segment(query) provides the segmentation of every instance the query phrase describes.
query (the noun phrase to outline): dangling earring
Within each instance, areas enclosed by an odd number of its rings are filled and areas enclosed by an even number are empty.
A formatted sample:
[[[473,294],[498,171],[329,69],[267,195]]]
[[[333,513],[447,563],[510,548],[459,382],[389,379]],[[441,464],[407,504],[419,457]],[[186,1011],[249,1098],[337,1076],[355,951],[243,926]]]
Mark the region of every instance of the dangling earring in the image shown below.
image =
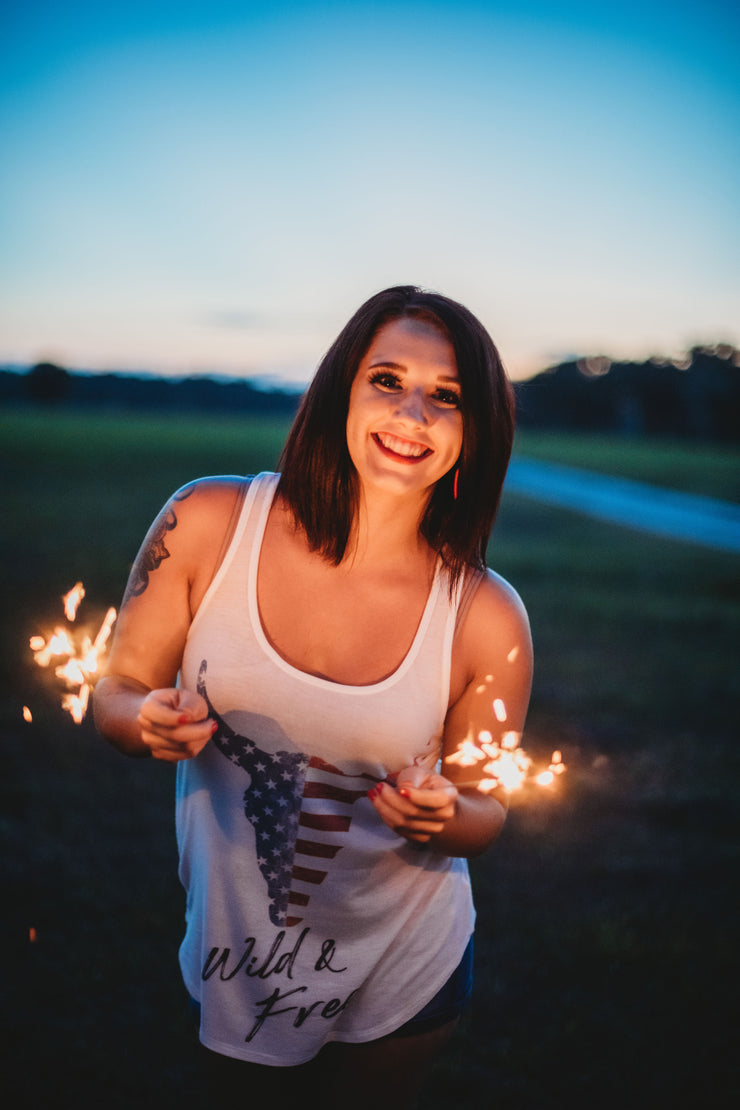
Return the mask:
[[[453,483],[453,499],[457,501],[458,493],[459,467],[455,471]]]

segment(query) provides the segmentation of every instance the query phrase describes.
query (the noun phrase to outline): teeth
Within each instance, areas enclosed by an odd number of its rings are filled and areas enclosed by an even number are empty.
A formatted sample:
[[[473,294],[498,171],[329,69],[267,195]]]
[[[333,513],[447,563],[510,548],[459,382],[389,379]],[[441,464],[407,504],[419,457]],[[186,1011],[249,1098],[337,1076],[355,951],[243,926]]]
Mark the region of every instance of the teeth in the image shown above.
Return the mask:
[[[379,433],[377,437],[383,446],[397,454],[407,457],[419,457],[427,453],[428,448],[420,444],[415,444],[395,436],[383,433]]]

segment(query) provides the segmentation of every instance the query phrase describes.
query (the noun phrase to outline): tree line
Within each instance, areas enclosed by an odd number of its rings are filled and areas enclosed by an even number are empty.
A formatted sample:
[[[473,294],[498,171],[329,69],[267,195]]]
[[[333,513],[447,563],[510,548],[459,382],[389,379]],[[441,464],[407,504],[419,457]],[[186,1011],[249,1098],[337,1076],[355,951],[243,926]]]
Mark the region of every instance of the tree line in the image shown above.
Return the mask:
[[[517,396],[517,419],[521,427],[558,430],[612,432],[636,436],[661,436],[737,442],[740,437],[740,352],[730,344],[694,347],[681,359],[652,358],[642,362],[613,361],[605,356],[567,361],[515,385]]]
[[[615,361],[603,356],[568,360],[516,384],[518,426],[529,429],[608,432],[634,436],[659,436],[735,442],[740,438],[740,351],[728,343],[711,346],[695,346],[681,359],[652,358],[644,361]],[[118,373],[75,373],[50,362],[41,362],[22,374],[0,369],[0,402],[137,410],[208,411],[290,416],[298,409],[300,390],[286,386],[264,387],[246,378],[222,379],[205,375],[178,379]]]

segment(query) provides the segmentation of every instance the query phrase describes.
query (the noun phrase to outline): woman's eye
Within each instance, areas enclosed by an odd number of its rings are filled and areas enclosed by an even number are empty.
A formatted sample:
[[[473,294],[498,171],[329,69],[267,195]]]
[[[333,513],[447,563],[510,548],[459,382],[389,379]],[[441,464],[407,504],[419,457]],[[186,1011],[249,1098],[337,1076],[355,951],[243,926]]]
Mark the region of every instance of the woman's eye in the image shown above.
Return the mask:
[[[370,379],[371,384],[378,385],[382,388],[389,389],[396,389],[399,384],[398,379],[395,374],[387,371],[381,371],[372,375]]]
[[[453,390],[443,389],[438,389],[434,395],[434,399],[441,404],[448,406],[460,407],[460,394]]]

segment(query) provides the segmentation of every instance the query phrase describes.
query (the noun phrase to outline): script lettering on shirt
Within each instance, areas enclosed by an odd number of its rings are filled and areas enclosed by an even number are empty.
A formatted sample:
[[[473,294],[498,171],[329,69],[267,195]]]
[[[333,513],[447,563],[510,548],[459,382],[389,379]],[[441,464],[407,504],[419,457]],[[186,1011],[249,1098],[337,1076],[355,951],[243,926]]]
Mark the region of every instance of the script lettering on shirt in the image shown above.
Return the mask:
[[[305,974],[312,967],[314,973],[328,972],[329,976],[340,975],[348,970],[337,951],[336,942],[333,938],[325,939],[316,945],[308,942],[310,927],[305,927],[292,947],[284,949],[286,930],[281,930],[277,933],[267,954],[262,957],[256,950],[257,941],[255,937],[246,937],[242,954],[228,946],[215,946],[211,948],[202,969],[202,978],[204,982],[214,978],[228,984],[240,973],[252,979],[266,980],[272,976],[282,976],[287,980],[293,980],[295,975],[301,977],[301,960]],[[311,1017],[329,1020],[338,1016],[346,1007],[359,988],[354,989],[345,997],[320,997],[310,1001],[304,997],[310,988],[305,984],[285,989],[282,985],[274,988],[271,994],[254,1003],[254,1023],[244,1039],[249,1043],[263,1027],[268,1018],[290,1013],[292,1026],[298,1029]]]
[[[259,963],[259,957],[252,954],[257,940],[253,936],[245,939],[245,950],[234,967],[227,971],[232,948],[226,947],[221,949],[213,946],[203,967],[202,978],[206,982],[217,970],[222,981],[230,981],[242,968],[247,976],[265,979],[274,974],[281,974],[285,972],[288,978],[293,979],[293,966],[304,941],[310,931],[308,927],[303,929],[294,947],[289,951],[278,954],[286,934],[285,930],[281,930],[277,935],[267,956],[259,967],[254,966]]]
[[[268,1017],[272,1017],[291,1011],[298,1011],[293,1021],[293,1025],[296,1029],[301,1026],[311,1014],[327,1019],[334,1017],[343,1011],[359,988],[352,991],[343,1001],[337,997],[329,1000],[320,999],[306,1006],[294,1004],[277,1008],[280,1003],[292,996],[307,991],[307,987],[301,986],[282,993],[279,987],[275,988],[269,997],[255,1004],[259,1014],[253,1026],[245,1038],[245,1042],[250,1042],[260,1030]]]

